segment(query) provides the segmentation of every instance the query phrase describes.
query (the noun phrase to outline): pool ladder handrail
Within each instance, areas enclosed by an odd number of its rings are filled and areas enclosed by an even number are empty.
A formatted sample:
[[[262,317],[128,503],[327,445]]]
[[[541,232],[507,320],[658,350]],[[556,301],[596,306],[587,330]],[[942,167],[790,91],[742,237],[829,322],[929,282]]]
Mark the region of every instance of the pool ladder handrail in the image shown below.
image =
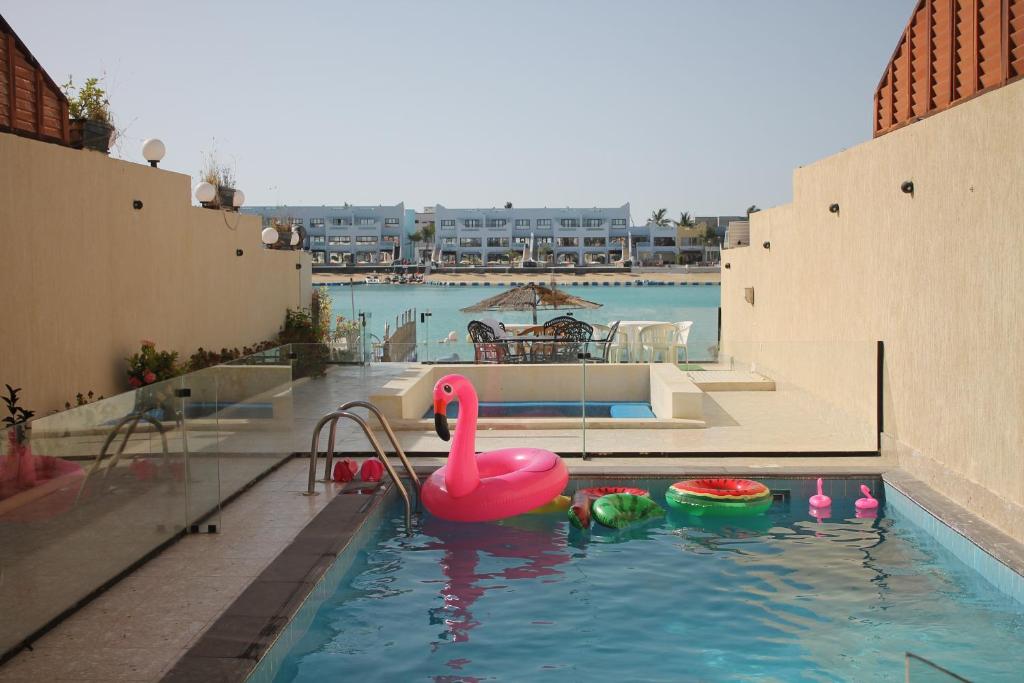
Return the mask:
[[[307,495],[315,495],[316,469],[319,441],[323,428],[330,423],[324,475],[323,481],[331,481],[331,473],[338,420],[342,418],[351,419],[361,427],[375,453],[377,458],[391,477],[404,502],[407,533],[411,533],[411,522],[412,504],[408,492],[399,476],[392,466],[378,440],[364,418],[350,411],[351,408],[362,407],[377,416],[379,422],[389,439],[404,467],[416,491],[417,503],[417,512],[420,508],[420,482],[414,470],[388,421],[377,407],[366,401],[349,401],[324,416],[318,421],[313,434],[310,452],[310,464]]]

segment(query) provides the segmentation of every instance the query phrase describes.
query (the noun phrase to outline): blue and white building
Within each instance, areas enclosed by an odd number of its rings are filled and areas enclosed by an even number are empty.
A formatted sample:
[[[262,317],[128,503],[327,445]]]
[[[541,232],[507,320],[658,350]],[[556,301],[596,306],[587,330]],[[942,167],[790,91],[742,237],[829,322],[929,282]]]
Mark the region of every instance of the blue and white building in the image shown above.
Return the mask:
[[[263,216],[263,227],[280,227],[290,225],[301,229],[304,236],[303,247],[312,253],[314,265],[320,266],[362,264],[384,264],[404,258],[402,254],[411,253],[408,237],[415,212],[405,211],[404,202],[391,206],[266,206],[244,207],[241,212]]]
[[[630,209],[627,203],[615,208],[476,208],[456,209],[438,205],[434,206],[435,238],[434,259],[444,265],[495,265],[509,262],[510,258],[567,265],[605,264],[620,259],[624,248],[614,240],[624,240],[629,231]]]

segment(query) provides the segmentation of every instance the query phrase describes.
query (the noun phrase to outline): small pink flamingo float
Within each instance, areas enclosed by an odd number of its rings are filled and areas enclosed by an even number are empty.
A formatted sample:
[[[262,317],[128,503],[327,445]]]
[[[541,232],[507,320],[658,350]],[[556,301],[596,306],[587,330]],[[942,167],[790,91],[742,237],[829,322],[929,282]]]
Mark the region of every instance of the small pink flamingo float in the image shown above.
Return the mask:
[[[830,497],[823,494],[823,482],[822,478],[817,478],[817,494],[810,496],[809,503],[812,508],[827,508],[831,506],[832,501]]]
[[[465,376],[453,374],[441,378],[434,387],[433,394],[435,430],[444,441],[451,439],[446,414],[447,403],[458,400],[460,408],[447,464],[434,472],[422,485],[421,494],[424,506],[437,517],[452,521],[469,522],[492,521],[525,513],[549,502],[563,491],[568,481],[568,470],[558,454],[545,450],[530,448],[508,448],[475,454],[475,437],[478,412],[478,398],[474,388]]]
[[[876,517],[876,512],[879,504],[878,500],[873,497],[868,486],[862,484],[860,488],[865,497],[859,498],[855,501],[855,505],[856,511],[855,516],[858,518],[872,518]]]

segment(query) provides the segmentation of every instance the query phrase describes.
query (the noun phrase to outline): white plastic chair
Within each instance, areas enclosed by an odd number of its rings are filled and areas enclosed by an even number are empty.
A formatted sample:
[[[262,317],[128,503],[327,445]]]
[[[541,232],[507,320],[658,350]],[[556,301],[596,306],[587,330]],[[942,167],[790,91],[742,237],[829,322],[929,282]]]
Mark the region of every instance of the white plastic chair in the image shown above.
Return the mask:
[[[640,331],[639,339],[644,361],[648,363],[661,362],[675,362],[678,346],[677,342],[678,330],[675,324],[669,323],[644,326]]]
[[[688,365],[688,336],[693,325],[693,321],[681,321],[675,323],[677,330],[677,334],[676,347],[682,347],[684,353],[684,362]],[[673,351],[673,360],[678,361],[677,351]]]

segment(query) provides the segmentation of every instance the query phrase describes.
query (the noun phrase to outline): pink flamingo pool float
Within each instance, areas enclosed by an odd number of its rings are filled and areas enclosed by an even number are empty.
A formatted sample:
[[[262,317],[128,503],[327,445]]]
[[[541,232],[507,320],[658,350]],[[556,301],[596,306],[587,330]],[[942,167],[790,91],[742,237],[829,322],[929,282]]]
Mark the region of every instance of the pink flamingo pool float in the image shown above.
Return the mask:
[[[830,507],[832,501],[831,498],[823,494],[823,482],[822,478],[817,478],[817,494],[810,496],[809,503],[812,508],[825,508]]]
[[[459,413],[447,464],[434,472],[422,485],[421,494],[424,506],[437,517],[451,521],[470,522],[491,521],[525,513],[550,501],[562,492],[568,481],[567,468],[559,456],[547,450],[531,448],[508,448],[475,454],[475,437],[478,412],[478,397],[472,385],[464,376],[453,374],[440,378],[433,390],[435,428],[440,438],[446,441],[450,438],[445,406],[456,399],[459,403]]]
[[[861,492],[866,497],[857,499],[855,502],[856,509],[862,511],[878,509],[878,500],[872,497],[871,491],[867,486],[862,484],[860,487]]]

